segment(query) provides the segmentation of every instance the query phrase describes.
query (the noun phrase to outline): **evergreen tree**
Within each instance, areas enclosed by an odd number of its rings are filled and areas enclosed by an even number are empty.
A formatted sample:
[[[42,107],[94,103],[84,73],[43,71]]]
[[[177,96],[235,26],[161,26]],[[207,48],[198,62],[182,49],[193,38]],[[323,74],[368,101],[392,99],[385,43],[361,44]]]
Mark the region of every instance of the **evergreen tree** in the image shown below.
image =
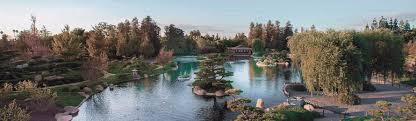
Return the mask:
[[[265,27],[265,31],[263,35],[263,38],[261,38],[265,41],[264,44],[265,42],[265,47],[270,49],[273,48],[272,44],[272,40],[273,32],[275,31],[274,28],[275,30],[274,24],[270,21],[272,20],[269,20],[266,25]]]
[[[53,37],[52,48],[54,54],[62,56],[68,59],[73,59],[79,56],[79,55],[82,51],[82,45],[81,40],[76,36],[78,35],[74,35],[70,32],[70,28],[67,24],[64,29],[61,31],[63,32]]]
[[[154,20],[148,16],[147,17],[143,19],[140,28],[141,34],[141,42],[139,47],[140,51],[145,57],[149,57],[156,56],[161,47],[160,40],[160,29]]]
[[[274,49],[283,50],[281,46],[282,41],[282,37],[281,34],[282,34],[280,30],[280,23],[279,21],[275,21],[275,26],[272,36],[272,48]]]
[[[282,49],[285,50],[289,50],[288,46],[287,45],[289,39],[293,34],[293,27],[291,23],[290,22],[289,20],[286,24],[286,26],[284,27],[282,43]]]
[[[175,27],[172,23],[171,25],[165,27],[165,38],[166,40],[164,44],[167,50],[173,50],[174,54],[178,55],[189,54],[189,51],[188,51],[186,46],[185,39],[184,31],[180,29]]]
[[[193,86],[198,86],[205,90],[209,92],[214,92],[220,90],[225,91],[232,88],[231,82],[233,81],[225,80],[224,78],[232,75],[232,72],[230,72],[226,71],[224,67],[225,59],[220,55],[214,54],[216,55],[209,55],[208,59],[205,60],[200,63],[200,69],[196,74],[197,77],[193,83]]]

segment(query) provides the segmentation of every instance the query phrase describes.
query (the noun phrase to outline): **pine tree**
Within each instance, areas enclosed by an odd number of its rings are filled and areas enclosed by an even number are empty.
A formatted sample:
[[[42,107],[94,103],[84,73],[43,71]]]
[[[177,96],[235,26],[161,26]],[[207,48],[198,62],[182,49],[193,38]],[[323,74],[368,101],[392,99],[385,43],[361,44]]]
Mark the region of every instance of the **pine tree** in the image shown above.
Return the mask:
[[[145,57],[149,57],[156,56],[161,47],[160,40],[160,29],[154,20],[148,16],[147,17],[143,19],[140,28],[141,34],[141,43],[139,47],[140,51]]]
[[[217,55],[209,55],[208,59],[205,60],[200,63],[200,69],[196,74],[197,78],[195,80],[193,84],[193,86],[198,86],[205,90],[209,92],[214,92],[220,90],[225,91],[228,89],[232,88],[231,81],[225,80],[224,78],[232,75],[232,72],[229,72],[225,70],[224,66],[225,60],[223,56],[215,54]]]
[[[275,26],[272,36],[272,48],[274,49],[283,50],[278,48],[283,48],[281,47],[282,39],[280,27],[280,23],[279,21],[275,21]]]
[[[291,23],[290,22],[289,20],[286,24],[286,26],[284,28],[282,45],[282,49],[284,50],[288,50],[288,48],[287,44],[289,39],[293,34],[293,27]]]
[[[275,28],[273,22],[272,24],[271,20],[269,20],[266,25],[265,27],[265,31],[263,35],[263,39],[265,43],[265,47],[271,49],[273,47],[272,44],[272,39],[273,33]]]
[[[54,53],[54,54],[62,56],[67,59],[73,59],[77,57],[78,57],[82,50],[82,44],[79,38],[76,37],[78,36],[73,34],[70,32],[70,28],[67,24],[64,29],[61,31],[63,32],[53,37],[52,45],[52,49]]]

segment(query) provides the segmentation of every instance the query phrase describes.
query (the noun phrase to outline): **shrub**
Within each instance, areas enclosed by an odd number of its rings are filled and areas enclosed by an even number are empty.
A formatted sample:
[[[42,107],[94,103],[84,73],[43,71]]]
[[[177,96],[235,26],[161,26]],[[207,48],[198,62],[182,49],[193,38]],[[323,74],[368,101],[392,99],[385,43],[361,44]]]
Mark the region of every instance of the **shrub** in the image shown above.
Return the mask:
[[[26,92],[30,92],[36,89],[38,85],[37,83],[29,80],[26,80],[18,82],[16,86],[15,87],[16,90],[19,91]]]
[[[6,99],[10,92],[13,91],[13,85],[9,83],[4,83],[2,87],[0,89],[0,100],[2,100]]]
[[[3,121],[28,121],[30,118],[30,113],[26,111],[27,110],[21,108],[17,106],[16,102],[14,100],[9,104],[0,109],[0,120]]]
[[[314,118],[319,117],[319,114],[314,113],[310,111],[303,109],[305,108],[299,107],[291,107],[287,109],[284,112],[284,113],[286,116],[286,120],[291,121],[313,121]]]
[[[39,110],[46,109],[50,106],[56,102],[57,95],[58,94],[50,89],[37,89],[37,90],[32,92],[30,96],[31,102],[36,108],[34,109],[41,109]]]
[[[339,96],[338,101],[341,103],[351,105],[357,105],[361,103],[361,99],[356,95],[351,93],[341,93]]]

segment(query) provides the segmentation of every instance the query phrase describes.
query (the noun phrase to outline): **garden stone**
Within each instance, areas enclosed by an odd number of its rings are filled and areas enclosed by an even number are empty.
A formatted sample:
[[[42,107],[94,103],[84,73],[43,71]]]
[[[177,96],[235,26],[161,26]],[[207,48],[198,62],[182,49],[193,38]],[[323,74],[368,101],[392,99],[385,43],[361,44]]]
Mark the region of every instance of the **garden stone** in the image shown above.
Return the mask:
[[[193,88],[194,94],[195,94],[199,96],[207,95],[206,94],[207,92],[203,89],[198,86],[196,86]]]
[[[312,111],[314,110],[314,107],[312,105],[308,104],[307,104],[303,106],[305,110]]]
[[[264,101],[261,99],[257,99],[256,107],[259,108],[264,108]]]
[[[104,87],[100,85],[97,85],[96,87],[96,91],[101,92],[104,90]]]
[[[67,115],[63,113],[59,113],[55,115],[55,119],[58,121],[71,121],[73,117],[71,115]]]
[[[66,106],[64,107],[65,113],[65,114],[74,115],[76,115],[79,111],[79,109],[73,106]]]
[[[40,74],[34,76],[34,81],[38,82],[41,81],[42,81],[42,75],[38,75]]]
[[[42,71],[41,75],[44,76],[51,74],[48,72],[50,71]]]
[[[219,97],[223,97],[225,94],[223,90],[219,90],[215,92],[215,96]]]
[[[92,89],[88,87],[84,87],[83,89],[83,93],[84,92],[87,94],[91,94],[92,93]]]

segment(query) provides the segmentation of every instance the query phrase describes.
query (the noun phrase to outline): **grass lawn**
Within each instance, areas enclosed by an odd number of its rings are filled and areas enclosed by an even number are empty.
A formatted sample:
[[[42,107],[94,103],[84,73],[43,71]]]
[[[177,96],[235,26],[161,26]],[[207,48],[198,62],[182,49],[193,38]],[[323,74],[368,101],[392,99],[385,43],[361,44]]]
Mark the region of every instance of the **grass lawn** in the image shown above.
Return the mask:
[[[75,92],[57,92],[58,95],[57,100],[56,102],[57,106],[63,107],[68,106],[77,106],[83,101],[84,97]]]

